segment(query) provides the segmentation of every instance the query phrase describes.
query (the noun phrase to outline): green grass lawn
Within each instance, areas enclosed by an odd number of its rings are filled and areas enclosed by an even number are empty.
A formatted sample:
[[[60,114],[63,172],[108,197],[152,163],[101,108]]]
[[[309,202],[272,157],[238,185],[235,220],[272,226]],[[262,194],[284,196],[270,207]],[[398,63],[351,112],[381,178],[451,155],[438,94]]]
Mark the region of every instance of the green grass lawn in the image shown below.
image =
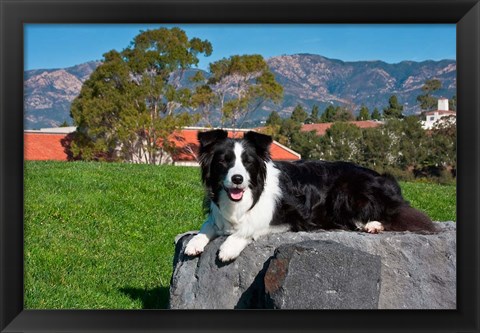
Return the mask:
[[[404,198],[410,202],[411,206],[418,208],[427,213],[433,221],[456,221],[456,185],[442,185],[431,183],[399,182],[400,184]]]
[[[168,300],[168,291],[172,269],[175,235],[199,228],[203,221],[203,193],[198,168],[105,163],[25,162],[25,309],[123,309],[166,308]],[[404,195],[412,205],[425,211],[435,220],[455,220],[456,187],[417,183],[401,183]]]

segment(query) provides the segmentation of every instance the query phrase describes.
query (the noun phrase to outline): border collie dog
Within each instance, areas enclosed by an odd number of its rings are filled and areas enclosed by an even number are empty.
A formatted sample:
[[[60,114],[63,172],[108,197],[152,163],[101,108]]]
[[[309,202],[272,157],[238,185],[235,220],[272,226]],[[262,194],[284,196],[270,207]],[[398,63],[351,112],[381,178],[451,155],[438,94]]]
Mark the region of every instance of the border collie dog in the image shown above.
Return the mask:
[[[220,248],[218,256],[221,261],[226,262],[236,259],[247,245],[260,236],[274,232],[293,231],[309,231],[321,229],[333,229],[354,230],[376,233],[384,231],[435,231],[432,221],[423,213],[409,206],[408,202],[403,199],[399,185],[394,178],[388,175],[381,175],[374,171],[351,163],[318,161],[273,162],[270,157],[269,147],[272,142],[272,137],[250,131],[241,139],[228,138],[227,132],[222,129],[198,133],[198,139],[200,143],[199,158],[203,183],[206,188],[209,207],[209,214],[199,233],[190,240],[185,249],[186,254],[192,256],[202,253],[206,245],[215,237],[224,235],[228,236]]]

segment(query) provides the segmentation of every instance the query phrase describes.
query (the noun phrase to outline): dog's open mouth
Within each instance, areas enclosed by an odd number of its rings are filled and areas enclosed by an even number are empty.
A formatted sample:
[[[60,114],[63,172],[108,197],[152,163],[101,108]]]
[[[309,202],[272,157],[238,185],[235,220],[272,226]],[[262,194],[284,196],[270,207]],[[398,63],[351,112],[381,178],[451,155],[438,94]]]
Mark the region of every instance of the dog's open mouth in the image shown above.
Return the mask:
[[[226,188],[226,191],[229,197],[232,201],[240,201],[243,197],[244,191],[246,190],[239,188]]]

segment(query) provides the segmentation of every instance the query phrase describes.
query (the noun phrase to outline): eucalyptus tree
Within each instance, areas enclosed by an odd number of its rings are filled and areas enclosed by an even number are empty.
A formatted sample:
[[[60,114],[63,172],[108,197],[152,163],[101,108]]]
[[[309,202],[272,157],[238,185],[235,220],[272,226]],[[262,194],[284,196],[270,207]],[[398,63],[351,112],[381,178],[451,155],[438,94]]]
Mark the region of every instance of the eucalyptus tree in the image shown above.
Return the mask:
[[[227,124],[233,127],[241,127],[246,119],[254,112],[260,108],[265,102],[270,101],[276,103],[280,102],[283,97],[283,88],[275,79],[274,75],[261,55],[234,55],[230,57],[222,59],[210,64],[209,68],[210,76],[205,83],[215,94],[216,98],[212,98],[211,101],[221,111],[222,119],[222,124]]]
[[[168,154],[175,148],[169,137],[176,129],[191,123],[195,120],[186,112],[185,108],[191,106],[193,92],[186,88],[180,88],[184,72],[199,62],[198,54],[209,56],[213,50],[209,41],[196,38],[189,39],[184,31],[179,28],[161,28],[153,30],[141,31],[133,40],[129,47],[120,52],[115,50],[105,53],[103,62],[84,84],[78,97],[72,103],[71,114],[77,128],[72,145],[72,150],[75,156],[80,156],[84,159],[107,159],[133,161],[157,164],[165,161]]]

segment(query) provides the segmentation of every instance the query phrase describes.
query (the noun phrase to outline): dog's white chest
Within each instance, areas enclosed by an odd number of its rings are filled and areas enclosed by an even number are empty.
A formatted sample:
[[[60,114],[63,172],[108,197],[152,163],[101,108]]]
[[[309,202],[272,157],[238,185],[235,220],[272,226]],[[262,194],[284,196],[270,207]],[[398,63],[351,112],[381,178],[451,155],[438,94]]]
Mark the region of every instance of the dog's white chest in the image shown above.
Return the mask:
[[[217,210],[216,219],[216,224],[219,229],[223,231],[224,234],[231,234],[238,230],[243,224],[248,223],[249,214],[245,210],[238,207],[242,203],[231,204],[227,202],[223,206],[221,210],[216,207],[215,206],[215,210]]]

